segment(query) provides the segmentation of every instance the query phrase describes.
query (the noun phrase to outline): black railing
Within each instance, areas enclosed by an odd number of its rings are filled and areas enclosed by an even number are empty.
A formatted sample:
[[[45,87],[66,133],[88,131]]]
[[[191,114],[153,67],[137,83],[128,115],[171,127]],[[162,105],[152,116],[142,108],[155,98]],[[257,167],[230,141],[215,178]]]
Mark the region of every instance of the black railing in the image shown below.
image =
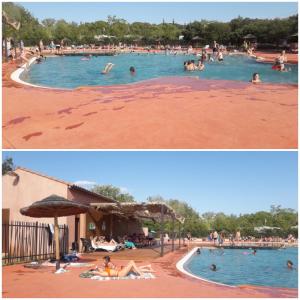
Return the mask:
[[[7,224],[2,224],[2,265],[11,264],[21,262],[43,260],[51,258],[54,258],[55,248],[54,234],[49,224],[22,222],[17,221]],[[69,231],[67,225],[60,225],[59,228],[60,252],[61,255],[68,253],[69,244],[68,243]]]

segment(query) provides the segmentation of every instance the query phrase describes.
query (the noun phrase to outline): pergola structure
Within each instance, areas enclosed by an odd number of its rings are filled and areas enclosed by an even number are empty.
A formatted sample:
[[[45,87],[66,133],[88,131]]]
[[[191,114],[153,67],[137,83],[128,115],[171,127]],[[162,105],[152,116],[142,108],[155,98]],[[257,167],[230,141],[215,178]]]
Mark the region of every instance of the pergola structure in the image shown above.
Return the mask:
[[[164,221],[172,221],[172,251],[174,251],[175,245],[175,222],[178,222],[179,230],[179,248],[181,241],[180,242],[181,234],[181,227],[184,222],[184,218],[176,214],[172,208],[166,204],[161,202],[149,202],[145,203],[127,202],[119,203],[91,203],[90,206],[95,210],[99,211],[104,214],[115,215],[126,218],[146,219],[150,219],[156,222],[160,222],[160,244],[161,248],[160,255],[163,256],[164,254]],[[111,229],[112,227],[112,218],[111,220]]]

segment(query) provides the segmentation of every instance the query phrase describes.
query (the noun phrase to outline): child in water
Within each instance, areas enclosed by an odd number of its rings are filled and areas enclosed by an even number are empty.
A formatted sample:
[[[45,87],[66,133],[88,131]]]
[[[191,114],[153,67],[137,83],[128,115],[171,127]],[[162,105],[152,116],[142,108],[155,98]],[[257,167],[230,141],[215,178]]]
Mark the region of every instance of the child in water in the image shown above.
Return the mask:
[[[261,83],[261,81],[260,77],[258,73],[254,73],[252,76],[251,82],[254,83]]]

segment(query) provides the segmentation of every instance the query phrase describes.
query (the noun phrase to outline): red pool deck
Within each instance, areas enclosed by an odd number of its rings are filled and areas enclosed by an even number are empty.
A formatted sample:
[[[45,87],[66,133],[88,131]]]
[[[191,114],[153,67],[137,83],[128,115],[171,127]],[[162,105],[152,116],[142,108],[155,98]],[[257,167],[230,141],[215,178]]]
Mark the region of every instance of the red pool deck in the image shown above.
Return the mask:
[[[17,148],[30,149],[51,149],[55,148],[68,149],[123,149],[227,149],[286,149],[297,148],[297,115],[298,103],[297,99],[298,85],[259,84],[255,85],[247,82],[206,80],[193,77],[177,77],[163,78],[127,85],[94,87],[69,90],[44,89],[26,86],[13,82],[9,77],[15,66],[10,64],[3,67],[3,147],[7,149]]]
[[[150,263],[155,271],[156,279],[140,280],[106,281],[96,281],[89,279],[80,278],[79,274],[88,268],[70,268],[70,272],[62,274],[54,274],[54,268],[47,268],[38,270],[26,269],[22,265],[18,265],[3,267],[3,281],[2,292],[4,298],[22,298],[20,297],[33,298],[43,297],[52,298],[107,298],[116,297],[121,298],[125,297],[146,298],[171,298],[180,297],[191,298],[208,297],[245,298],[261,298],[282,297],[297,298],[297,289],[272,288],[247,286],[239,287],[225,287],[193,278],[183,274],[176,269],[176,263],[186,253],[186,249],[181,249],[167,254],[162,258],[151,258],[151,255],[141,255],[141,249],[136,256],[135,260],[139,266]],[[116,254],[112,260],[119,266],[126,264],[126,258],[122,253],[123,257],[118,258]],[[97,258],[99,264],[99,260],[103,255],[103,253],[98,253],[86,258],[90,261]]]

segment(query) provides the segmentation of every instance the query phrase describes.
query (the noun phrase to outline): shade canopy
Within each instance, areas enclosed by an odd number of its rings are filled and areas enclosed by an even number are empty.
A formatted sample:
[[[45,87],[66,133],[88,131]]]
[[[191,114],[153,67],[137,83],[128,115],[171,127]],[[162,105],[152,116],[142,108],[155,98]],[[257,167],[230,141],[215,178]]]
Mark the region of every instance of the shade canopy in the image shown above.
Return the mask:
[[[161,202],[149,202],[145,203],[127,202],[123,202],[119,203],[91,203],[90,205],[94,208],[106,214],[117,214],[121,216],[128,217],[132,217],[140,219],[150,219],[157,220],[161,218],[161,213],[163,213],[166,219],[174,219],[180,222],[180,223],[184,223],[184,218],[178,216],[172,208],[166,204]]]
[[[56,195],[51,195],[39,201],[34,202],[32,205],[20,209],[20,214],[24,215],[37,218],[60,217],[74,215],[84,213],[88,211],[89,207],[85,205],[72,201],[66,199],[60,196]]]

